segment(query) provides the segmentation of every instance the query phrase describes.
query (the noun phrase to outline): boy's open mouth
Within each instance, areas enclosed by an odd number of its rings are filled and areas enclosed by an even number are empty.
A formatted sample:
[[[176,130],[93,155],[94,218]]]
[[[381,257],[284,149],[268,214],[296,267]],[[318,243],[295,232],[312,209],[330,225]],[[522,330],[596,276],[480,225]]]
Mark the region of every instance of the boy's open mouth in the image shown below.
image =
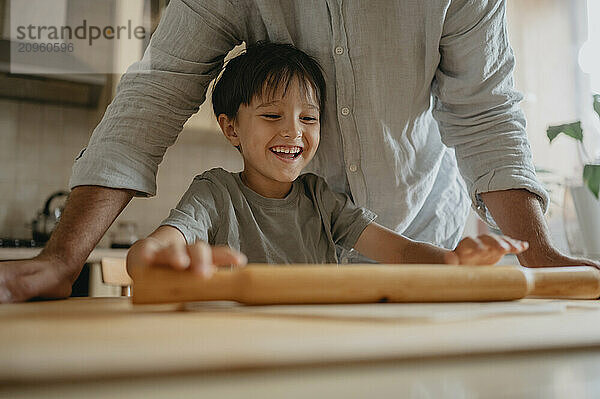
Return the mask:
[[[270,148],[271,153],[272,152],[277,156],[284,159],[289,159],[289,160],[297,158],[303,151],[303,148],[298,146],[275,146]]]

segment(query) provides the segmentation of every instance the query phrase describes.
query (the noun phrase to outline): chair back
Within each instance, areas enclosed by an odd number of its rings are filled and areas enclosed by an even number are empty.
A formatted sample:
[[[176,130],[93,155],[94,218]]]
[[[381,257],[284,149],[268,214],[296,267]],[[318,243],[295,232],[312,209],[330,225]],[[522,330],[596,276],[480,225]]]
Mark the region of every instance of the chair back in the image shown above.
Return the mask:
[[[131,296],[131,286],[133,282],[126,269],[126,260],[123,258],[116,258],[104,257],[101,261],[102,279],[105,284],[113,286],[120,286],[122,289],[121,296]]]

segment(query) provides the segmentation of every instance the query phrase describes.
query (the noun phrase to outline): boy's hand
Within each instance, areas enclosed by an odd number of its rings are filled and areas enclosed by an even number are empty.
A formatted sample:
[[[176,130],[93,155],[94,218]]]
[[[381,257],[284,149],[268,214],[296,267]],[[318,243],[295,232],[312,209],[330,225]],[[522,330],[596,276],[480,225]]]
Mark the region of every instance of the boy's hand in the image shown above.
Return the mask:
[[[234,265],[239,266],[243,266],[247,264],[247,259],[245,255],[227,246],[211,246],[204,242],[198,242],[190,245],[180,244],[173,244],[166,246],[159,241],[151,237],[149,237],[135,243],[130,249],[127,256],[127,270],[130,275],[134,274],[135,270],[143,267],[160,266],[170,267],[177,270],[183,270],[188,269],[194,273],[203,275],[206,278],[210,278],[214,272],[216,266]]]
[[[524,251],[529,247],[527,241],[522,241],[505,236],[501,236],[492,234],[481,235],[475,238],[471,237],[467,237],[460,241],[455,250],[447,253],[444,258],[446,264],[477,265],[492,265],[496,263],[506,254],[510,253],[517,254]]]

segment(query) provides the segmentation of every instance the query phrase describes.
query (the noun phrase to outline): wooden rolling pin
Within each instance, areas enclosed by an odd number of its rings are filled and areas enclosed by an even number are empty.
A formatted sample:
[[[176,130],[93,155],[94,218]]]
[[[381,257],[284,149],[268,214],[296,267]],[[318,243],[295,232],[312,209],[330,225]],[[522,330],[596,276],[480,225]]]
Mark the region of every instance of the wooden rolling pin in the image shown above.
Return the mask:
[[[595,299],[600,297],[600,271],[591,267],[540,268],[532,269],[515,266],[483,266],[411,265],[288,265],[284,266],[266,265],[249,265],[244,268],[232,270],[219,270],[208,280],[190,273],[161,268],[146,269],[133,276],[133,303],[140,304],[215,300],[230,300],[248,304],[305,304],[397,302],[445,302],[514,300],[529,296],[552,298]]]

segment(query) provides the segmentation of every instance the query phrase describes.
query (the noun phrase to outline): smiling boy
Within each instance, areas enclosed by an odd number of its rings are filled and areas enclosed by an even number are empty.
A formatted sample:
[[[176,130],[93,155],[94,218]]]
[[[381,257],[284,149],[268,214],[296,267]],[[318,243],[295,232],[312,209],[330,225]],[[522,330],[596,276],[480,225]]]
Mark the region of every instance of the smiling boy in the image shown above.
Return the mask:
[[[506,253],[519,253],[527,248],[527,243],[501,236],[488,235],[462,240],[454,251],[410,240],[374,222],[376,215],[367,209],[356,207],[347,195],[333,192],[322,177],[301,172],[316,154],[320,138],[320,122],[325,101],[325,82],[319,64],[311,57],[291,45],[259,42],[228,63],[213,90],[214,112],[224,136],[239,150],[244,160],[244,170],[240,173],[231,173],[219,168],[210,170],[196,177],[178,205],[160,227],[147,238],[136,243],[129,251],[127,261],[130,274],[138,267],[164,265],[178,269],[187,269],[209,276],[217,265],[256,263],[337,263],[336,246],[355,250],[376,261],[384,263],[494,264]]]

